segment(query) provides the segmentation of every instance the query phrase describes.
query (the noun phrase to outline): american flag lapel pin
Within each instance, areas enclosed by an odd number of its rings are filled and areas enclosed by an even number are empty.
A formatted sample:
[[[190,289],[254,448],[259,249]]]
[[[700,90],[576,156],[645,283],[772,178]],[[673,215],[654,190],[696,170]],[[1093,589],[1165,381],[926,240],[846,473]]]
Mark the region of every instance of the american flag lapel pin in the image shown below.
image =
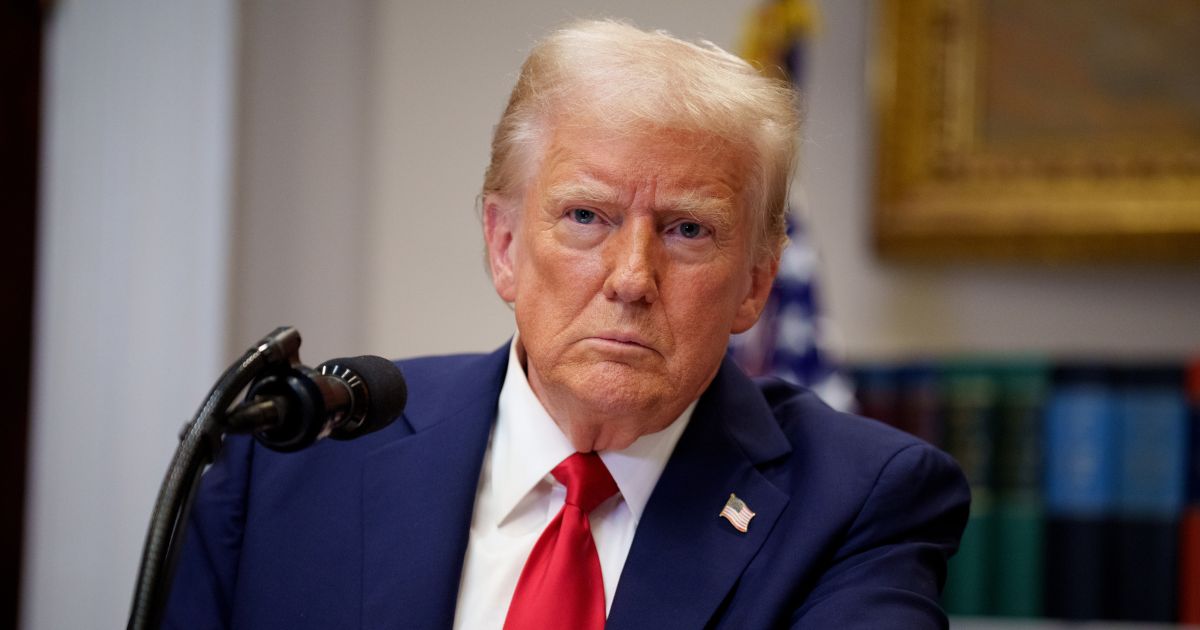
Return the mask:
[[[747,504],[736,496],[736,494],[731,493],[719,516],[724,518],[739,532],[746,533],[750,522],[756,513],[750,510]]]

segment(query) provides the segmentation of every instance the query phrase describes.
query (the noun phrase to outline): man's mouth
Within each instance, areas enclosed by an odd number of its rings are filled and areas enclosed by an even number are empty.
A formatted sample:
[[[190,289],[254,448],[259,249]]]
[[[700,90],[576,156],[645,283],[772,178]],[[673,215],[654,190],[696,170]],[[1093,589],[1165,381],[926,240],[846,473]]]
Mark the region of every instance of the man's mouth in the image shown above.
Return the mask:
[[[649,349],[653,348],[650,343],[645,337],[633,332],[620,331],[602,331],[590,337],[593,339],[633,347],[643,347]]]

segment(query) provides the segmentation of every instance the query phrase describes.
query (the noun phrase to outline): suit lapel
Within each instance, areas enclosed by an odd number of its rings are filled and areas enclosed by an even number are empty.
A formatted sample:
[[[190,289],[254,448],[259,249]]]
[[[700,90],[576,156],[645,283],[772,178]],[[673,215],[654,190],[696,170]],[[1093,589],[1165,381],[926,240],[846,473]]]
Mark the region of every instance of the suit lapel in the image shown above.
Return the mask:
[[[654,491],[639,524],[608,618],[606,628],[703,628],[762,545],[788,501],[788,496],[762,475],[755,466],[787,454],[791,448],[756,386],[727,360],[704,395]],[[718,515],[732,492],[756,513],[744,534]]]
[[[408,387],[414,393],[404,417],[415,432],[372,453],[365,462],[363,485],[363,628],[451,627],[477,486],[507,360],[507,346],[458,369],[456,373],[430,379],[414,370]]]

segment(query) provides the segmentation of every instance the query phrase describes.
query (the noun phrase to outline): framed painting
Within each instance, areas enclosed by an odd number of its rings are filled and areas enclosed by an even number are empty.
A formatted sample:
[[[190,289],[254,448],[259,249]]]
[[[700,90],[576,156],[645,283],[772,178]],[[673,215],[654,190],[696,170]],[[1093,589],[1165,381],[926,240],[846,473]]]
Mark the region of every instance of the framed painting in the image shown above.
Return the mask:
[[[901,260],[1200,261],[1200,35],[1200,1],[1182,0],[881,0],[881,37],[872,71],[880,114],[875,241],[881,256]]]

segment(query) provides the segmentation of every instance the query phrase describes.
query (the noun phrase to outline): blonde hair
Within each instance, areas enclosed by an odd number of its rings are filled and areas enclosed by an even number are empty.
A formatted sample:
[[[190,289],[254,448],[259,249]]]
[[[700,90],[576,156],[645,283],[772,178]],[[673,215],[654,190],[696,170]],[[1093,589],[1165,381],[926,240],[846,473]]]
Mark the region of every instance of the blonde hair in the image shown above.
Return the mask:
[[[509,199],[519,198],[536,170],[549,133],[557,119],[582,112],[607,129],[667,128],[700,131],[716,135],[736,147],[745,147],[753,157],[751,182],[746,199],[755,212],[757,253],[777,256],[786,241],[786,199],[795,159],[799,118],[796,92],[786,82],[761,76],[750,64],[709,42],[690,43],[662,31],[646,32],[623,22],[590,20],[571,23],[537,43],[527,58],[493,137],[491,161],[486,171],[483,192]]]

